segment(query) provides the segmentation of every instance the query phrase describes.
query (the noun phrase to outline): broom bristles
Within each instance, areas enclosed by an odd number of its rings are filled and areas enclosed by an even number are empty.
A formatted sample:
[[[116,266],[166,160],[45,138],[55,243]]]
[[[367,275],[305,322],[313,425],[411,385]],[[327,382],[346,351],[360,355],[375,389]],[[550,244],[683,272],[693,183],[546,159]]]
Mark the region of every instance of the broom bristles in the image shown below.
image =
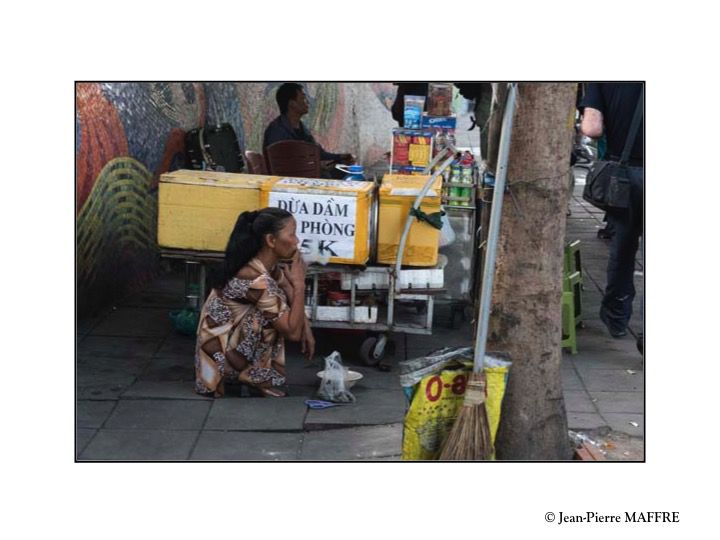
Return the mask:
[[[446,440],[439,457],[440,460],[490,460],[493,453],[493,448],[490,433],[489,423],[483,395],[482,401],[477,403],[477,392],[485,393],[485,379],[483,374],[473,374],[469,383],[465,402]]]

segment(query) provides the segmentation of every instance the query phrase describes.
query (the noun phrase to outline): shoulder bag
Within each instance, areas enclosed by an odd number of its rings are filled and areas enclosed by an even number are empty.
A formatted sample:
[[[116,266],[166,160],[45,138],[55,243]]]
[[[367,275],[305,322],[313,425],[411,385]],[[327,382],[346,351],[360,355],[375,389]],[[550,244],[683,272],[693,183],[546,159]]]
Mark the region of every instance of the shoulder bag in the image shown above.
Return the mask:
[[[630,183],[628,169],[628,163],[631,149],[634,143],[643,113],[643,88],[641,90],[620,161],[599,160],[594,162],[587,175],[583,195],[584,200],[598,208],[606,211],[612,209],[627,209],[630,204]]]

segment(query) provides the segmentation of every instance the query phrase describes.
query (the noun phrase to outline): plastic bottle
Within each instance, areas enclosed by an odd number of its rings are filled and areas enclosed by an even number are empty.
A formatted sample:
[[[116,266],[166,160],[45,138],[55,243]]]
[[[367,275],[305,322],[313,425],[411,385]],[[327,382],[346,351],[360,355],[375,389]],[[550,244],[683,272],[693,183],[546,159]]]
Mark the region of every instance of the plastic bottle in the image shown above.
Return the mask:
[[[456,139],[454,134],[454,130],[448,130],[446,134],[446,142],[449,148],[450,147],[455,147],[456,145]]]
[[[472,166],[466,166],[461,169],[461,179],[462,183],[470,185],[472,184]],[[471,199],[472,189],[469,187],[465,188],[461,188],[463,200],[461,201],[461,205],[468,206],[471,204]]]
[[[461,182],[461,169],[459,163],[455,162],[451,165],[451,183],[457,183]],[[462,191],[463,188],[452,186],[450,192],[451,197],[462,197],[463,194]],[[451,200],[449,203],[450,206],[457,206],[461,205],[461,201],[457,200]]]

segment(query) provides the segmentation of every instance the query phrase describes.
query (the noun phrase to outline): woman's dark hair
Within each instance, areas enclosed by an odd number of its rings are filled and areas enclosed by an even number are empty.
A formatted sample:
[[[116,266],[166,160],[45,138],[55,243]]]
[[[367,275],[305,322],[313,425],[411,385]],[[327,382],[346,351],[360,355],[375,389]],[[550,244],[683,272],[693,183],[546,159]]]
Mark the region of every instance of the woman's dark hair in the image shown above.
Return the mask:
[[[225,269],[222,283],[217,285],[220,289],[231,279],[236,276],[237,272],[258,254],[263,245],[265,234],[277,234],[285,225],[288,219],[293,217],[291,213],[282,209],[269,207],[260,210],[243,212],[239,216],[229,239],[225,253]]]
[[[303,86],[297,83],[283,83],[278,89],[276,93],[276,100],[281,114],[283,115],[287,113],[289,101],[293,99],[297,96],[298,91],[304,91]]]

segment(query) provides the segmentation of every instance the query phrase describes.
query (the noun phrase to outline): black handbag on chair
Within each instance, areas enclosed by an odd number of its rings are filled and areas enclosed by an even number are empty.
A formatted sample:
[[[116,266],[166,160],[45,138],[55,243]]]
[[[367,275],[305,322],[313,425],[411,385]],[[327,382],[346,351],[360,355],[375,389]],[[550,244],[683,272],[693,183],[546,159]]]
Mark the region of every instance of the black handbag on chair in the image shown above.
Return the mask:
[[[630,204],[630,183],[628,171],[630,152],[635,140],[643,112],[643,88],[641,90],[620,161],[618,162],[613,161],[599,160],[593,163],[586,177],[586,182],[583,192],[583,199],[601,210],[620,209],[627,209]]]

